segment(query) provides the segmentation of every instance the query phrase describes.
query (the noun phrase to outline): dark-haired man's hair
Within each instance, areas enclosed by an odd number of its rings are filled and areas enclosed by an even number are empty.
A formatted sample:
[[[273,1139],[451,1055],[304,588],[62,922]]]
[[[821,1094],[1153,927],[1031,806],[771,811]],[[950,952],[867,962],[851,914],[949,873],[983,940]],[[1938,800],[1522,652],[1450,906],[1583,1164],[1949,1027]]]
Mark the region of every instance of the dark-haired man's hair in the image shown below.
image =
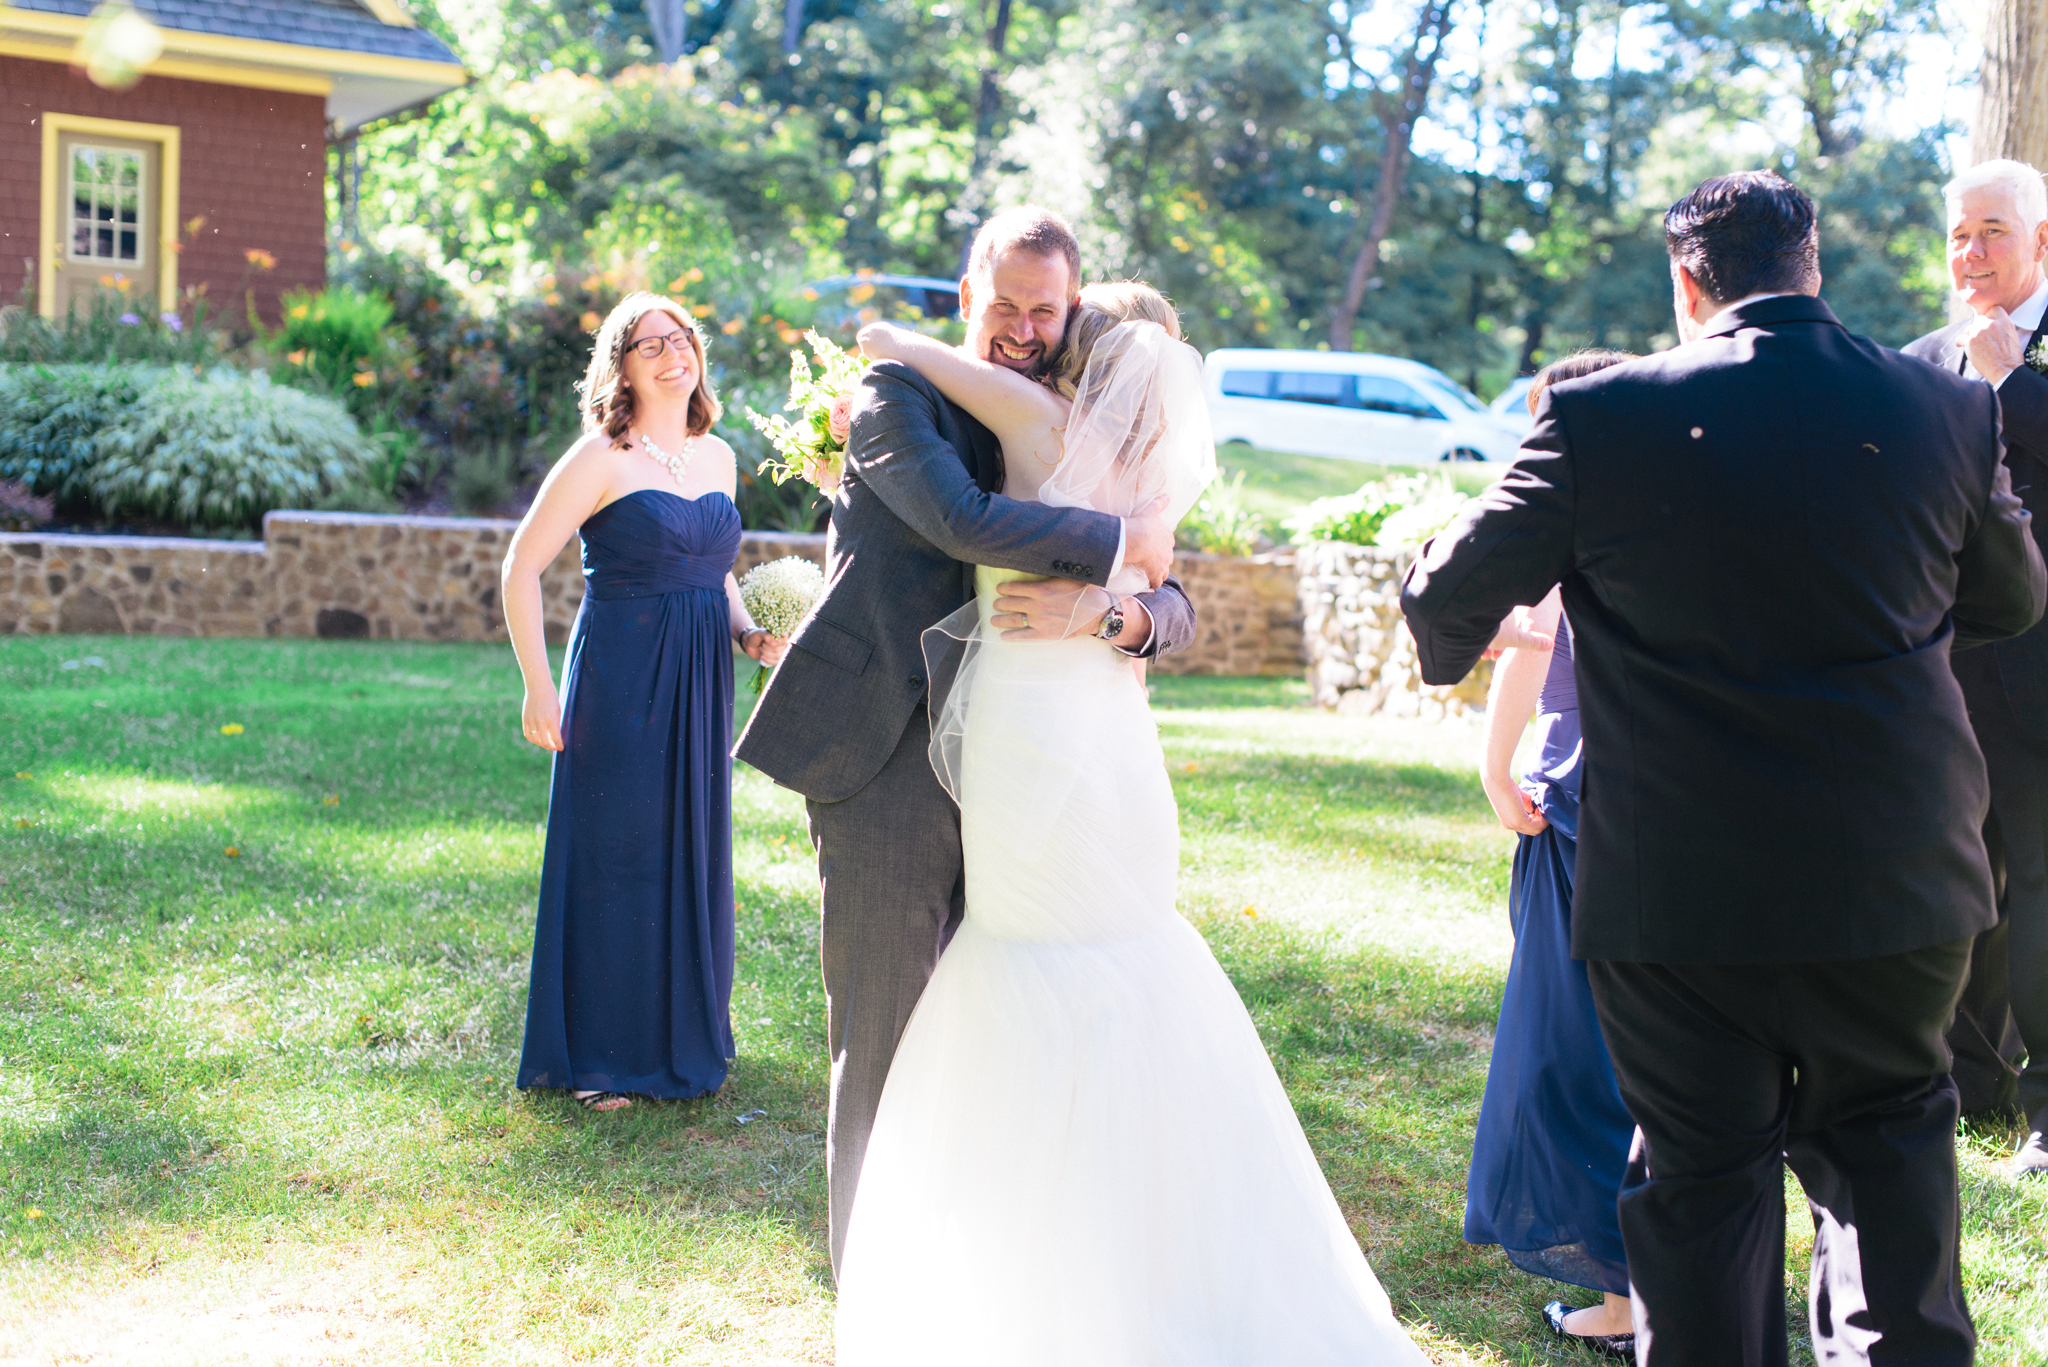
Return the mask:
[[[1525,399],[1532,416],[1544,392],[1553,384],[1582,377],[1619,364],[1639,358],[1635,353],[1604,348],[1588,348],[1558,359],[1539,370],[1533,379]]]
[[[1760,293],[1818,293],[1819,278],[1816,209],[1810,198],[1775,172],[1761,169],[1720,176],[1703,182],[1669,209],[1664,219],[1666,247],[1673,262],[1687,270],[1710,300],[1723,305]]]
[[[967,275],[972,279],[987,280],[998,257],[1016,249],[1033,255],[1064,258],[1069,270],[1069,290],[1077,292],[1081,281],[1080,247],[1072,229],[1059,214],[1037,206],[1023,205],[1003,212],[986,221],[976,233],[969,256]]]

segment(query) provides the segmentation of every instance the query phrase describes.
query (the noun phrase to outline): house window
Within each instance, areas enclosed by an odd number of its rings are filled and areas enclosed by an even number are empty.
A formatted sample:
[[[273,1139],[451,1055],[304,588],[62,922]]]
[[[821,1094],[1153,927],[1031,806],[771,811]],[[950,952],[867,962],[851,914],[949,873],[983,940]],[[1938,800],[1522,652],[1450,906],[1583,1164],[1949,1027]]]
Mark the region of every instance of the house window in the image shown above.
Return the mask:
[[[70,149],[71,207],[70,254],[73,260],[125,265],[140,265],[144,249],[144,156],[139,151],[74,143]]]

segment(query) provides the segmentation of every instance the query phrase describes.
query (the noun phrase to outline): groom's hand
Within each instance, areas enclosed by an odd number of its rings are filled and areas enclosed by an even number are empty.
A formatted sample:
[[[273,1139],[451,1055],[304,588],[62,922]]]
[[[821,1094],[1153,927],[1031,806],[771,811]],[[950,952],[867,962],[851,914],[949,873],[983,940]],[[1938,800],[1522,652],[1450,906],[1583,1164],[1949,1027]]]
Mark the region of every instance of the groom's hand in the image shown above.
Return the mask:
[[[1174,526],[1163,517],[1164,497],[1124,521],[1124,566],[1139,569],[1146,575],[1149,587],[1156,589],[1162,585],[1170,571],[1174,546]]]

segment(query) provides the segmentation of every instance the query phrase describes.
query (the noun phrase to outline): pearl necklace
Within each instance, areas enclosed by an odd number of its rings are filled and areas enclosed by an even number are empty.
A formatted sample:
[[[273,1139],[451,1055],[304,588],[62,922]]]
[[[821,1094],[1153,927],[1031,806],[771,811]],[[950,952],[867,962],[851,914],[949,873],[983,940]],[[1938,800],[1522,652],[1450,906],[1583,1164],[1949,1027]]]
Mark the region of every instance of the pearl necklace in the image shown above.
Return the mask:
[[[697,438],[693,435],[687,438],[682,451],[673,455],[667,452],[647,434],[641,432],[639,439],[643,449],[650,458],[667,469],[677,484],[681,486],[690,463],[692,449]]]

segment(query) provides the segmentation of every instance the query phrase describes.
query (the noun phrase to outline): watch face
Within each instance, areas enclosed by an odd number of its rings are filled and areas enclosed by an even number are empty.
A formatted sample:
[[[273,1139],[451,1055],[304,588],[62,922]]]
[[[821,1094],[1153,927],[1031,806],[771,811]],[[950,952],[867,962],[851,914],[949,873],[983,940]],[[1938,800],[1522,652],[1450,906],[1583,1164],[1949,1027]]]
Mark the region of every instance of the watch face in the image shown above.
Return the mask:
[[[1125,624],[1125,619],[1121,613],[1112,609],[1105,617],[1098,634],[1102,640],[1112,640],[1120,634]]]

